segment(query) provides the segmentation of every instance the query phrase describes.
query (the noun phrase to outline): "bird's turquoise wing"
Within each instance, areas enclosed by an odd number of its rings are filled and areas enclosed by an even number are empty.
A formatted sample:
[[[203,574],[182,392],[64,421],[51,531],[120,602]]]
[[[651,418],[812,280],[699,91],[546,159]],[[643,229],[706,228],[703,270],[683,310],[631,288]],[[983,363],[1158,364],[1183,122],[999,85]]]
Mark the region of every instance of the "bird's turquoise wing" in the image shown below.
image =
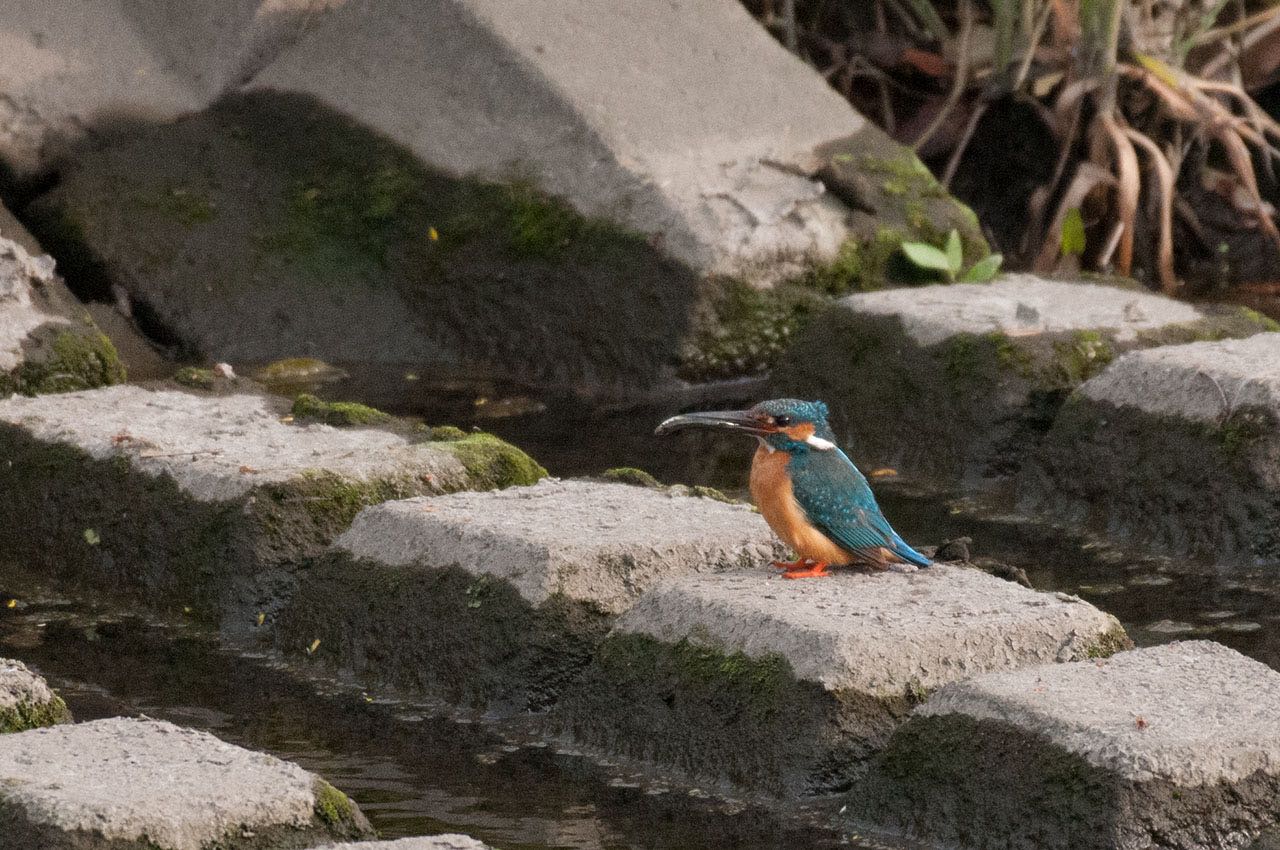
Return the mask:
[[[835,449],[828,451],[815,451],[794,457],[789,466],[795,498],[811,522],[830,538],[844,548],[853,551],[885,547],[909,562],[924,566],[930,561],[913,550],[898,536],[882,513],[865,478],[842,451]]]

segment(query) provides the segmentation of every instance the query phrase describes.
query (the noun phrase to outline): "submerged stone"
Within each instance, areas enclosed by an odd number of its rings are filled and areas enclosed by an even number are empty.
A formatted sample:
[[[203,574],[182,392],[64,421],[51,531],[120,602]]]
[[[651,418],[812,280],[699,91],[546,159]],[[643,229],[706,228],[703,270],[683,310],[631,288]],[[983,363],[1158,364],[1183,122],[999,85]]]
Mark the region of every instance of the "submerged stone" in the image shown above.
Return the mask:
[[[1280,333],[1265,333],[1245,339],[1190,343],[1127,354],[1085,384],[1069,400],[1018,482],[1021,505],[1173,553],[1214,559],[1216,563],[1244,566],[1280,562],[1280,367]]]
[[[318,656],[362,675],[427,692],[466,708],[519,711],[549,707],[571,686],[615,617],[658,579],[676,573],[763,564],[781,552],[763,520],[745,506],[624,484],[549,480],[529,488],[392,501],[362,511],[328,554],[309,567],[306,581],[277,621],[278,642],[285,651],[301,652],[319,638]]]
[[[123,850],[203,850],[216,846],[252,850],[307,846],[324,840],[370,838],[374,831],[353,802],[322,779],[295,764],[228,744],[208,734],[160,721],[115,718],[0,736],[0,810],[5,812],[5,846],[63,850],[102,847]]]
[[[397,840],[334,844],[329,844],[314,850],[489,850],[488,845],[467,836],[458,834],[446,834],[427,837],[404,838]]]
[[[1188,341],[1250,335],[1266,329],[1259,318],[1234,308],[1200,308],[1145,292],[1083,282],[1051,281],[1019,273],[988,284],[966,284],[880,291],[849,296],[813,321],[776,369],[772,381],[776,394],[825,399],[832,409],[832,425],[858,462],[949,481],[959,477],[981,480],[1011,474],[1044,434],[1066,395],[1126,350]]]
[[[290,419],[286,401],[256,394],[210,395],[122,386],[103,390],[0,401],[0,454],[10,461],[0,466],[0,552],[35,570],[113,590],[144,594],[152,603],[192,605],[200,616],[216,620],[226,607],[246,606],[245,625],[257,611],[270,610],[292,587],[295,566],[334,539],[365,505],[410,495],[532,482],[543,472],[519,450],[483,433],[450,443],[422,442],[391,429],[337,428]]]
[[[1225,850],[1245,847],[1263,830],[1280,822],[1280,673],[1220,645],[1199,640],[1125,652],[1098,662],[1040,666],[982,676],[944,687],[914,712],[849,800],[856,815],[916,835],[966,847],[1004,847],[1013,850],[1121,850]]]
[[[826,580],[785,581],[768,568],[671,577],[648,591],[621,618],[600,647],[582,685],[565,701],[566,724],[584,741],[607,751],[649,759],[693,774],[778,793],[819,793],[848,787],[914,705],[942,685],[980,673],[1042,663],[1104,656],[1131,644],[1115,619],[1075,597],[1034,592],[974,569],[938,565],[912,574],[839,571]]]
[[[42,677],[30,670],[21,661],[0,658],[0,734],[17,732],[71,721],[71,715],[64,701],[50,688]]]

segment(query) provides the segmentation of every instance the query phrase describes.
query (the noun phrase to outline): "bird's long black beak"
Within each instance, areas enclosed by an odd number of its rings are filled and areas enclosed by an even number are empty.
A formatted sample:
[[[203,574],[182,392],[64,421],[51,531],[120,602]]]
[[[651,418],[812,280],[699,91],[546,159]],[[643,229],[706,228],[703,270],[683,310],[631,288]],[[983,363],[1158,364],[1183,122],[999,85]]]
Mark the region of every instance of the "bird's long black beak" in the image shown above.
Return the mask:
[[[731,430],[758,436],[770,433],[759,420],[751,415],[749,410],[739,411],[712,411],[691,413],[672,417],[662,422],[655,431],[655,435],[665,435],[689,428],[697,428]]]

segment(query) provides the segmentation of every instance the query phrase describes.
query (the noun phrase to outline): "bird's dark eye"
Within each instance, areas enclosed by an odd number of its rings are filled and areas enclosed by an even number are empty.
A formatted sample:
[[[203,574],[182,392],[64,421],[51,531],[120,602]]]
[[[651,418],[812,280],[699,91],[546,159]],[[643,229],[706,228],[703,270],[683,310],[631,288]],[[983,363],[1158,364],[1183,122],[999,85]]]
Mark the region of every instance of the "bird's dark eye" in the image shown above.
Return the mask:
[[[791,417],[783,415],[784,416],[778,416],[774,418],[774,425],[781,427],[785,427],[791,424]]]

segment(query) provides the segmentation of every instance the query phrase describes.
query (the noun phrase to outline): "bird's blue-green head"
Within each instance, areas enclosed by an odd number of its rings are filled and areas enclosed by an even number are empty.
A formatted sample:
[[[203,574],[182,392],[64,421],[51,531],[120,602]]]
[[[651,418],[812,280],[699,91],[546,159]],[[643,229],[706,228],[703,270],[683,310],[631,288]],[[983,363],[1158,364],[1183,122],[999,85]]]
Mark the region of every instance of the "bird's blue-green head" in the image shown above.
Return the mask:
[[[823,402],[792,399],[775,399],[760,403],[746,410],[697,412],[669,418],[660,424],[655,433],[663,435],[688,428],[710,428],[735,431],[756,436],[772,449],[790,452],[803,452],[813,450],[829,450],[835,448],[835,437],[827,422],[828,408]]]

